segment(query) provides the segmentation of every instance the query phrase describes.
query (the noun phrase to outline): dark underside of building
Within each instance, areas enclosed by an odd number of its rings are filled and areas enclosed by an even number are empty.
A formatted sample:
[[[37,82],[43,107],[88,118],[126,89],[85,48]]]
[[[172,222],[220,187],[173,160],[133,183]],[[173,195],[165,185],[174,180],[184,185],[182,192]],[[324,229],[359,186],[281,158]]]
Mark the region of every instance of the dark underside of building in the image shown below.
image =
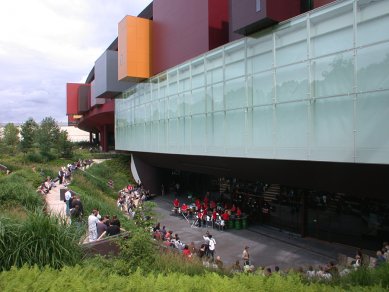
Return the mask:
[[[389,205],[385,199],[386,191],[385,179],[389,173],[389,165],[379,165],[285,160],[256,159],[164,154],[133,152],[134,161],[142,183],[156,193],[160,193],[162,183],[171,194],[176,191],[174,187],[178,182],[180,186],[180,196],[202,197],[209,190],[214,200],[237,204],[249,217],[249,223],[253,225],[264,224],[292,232],[297,234],[374,250],[389,238]]]

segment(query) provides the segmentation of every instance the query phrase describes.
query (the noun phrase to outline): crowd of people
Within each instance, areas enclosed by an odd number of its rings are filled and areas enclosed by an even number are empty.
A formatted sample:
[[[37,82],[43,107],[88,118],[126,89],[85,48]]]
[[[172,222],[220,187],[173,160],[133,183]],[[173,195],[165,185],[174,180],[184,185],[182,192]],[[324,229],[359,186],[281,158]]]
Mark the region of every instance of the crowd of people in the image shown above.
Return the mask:
[[[129,184],[124,188],[119,191],[117,201],[117,207],[123,212],[127,214],[132,218],[134,218],[137,207],[150,198],[150,191],[144,188],[142,184],[139,182],[135,185]]]
[[[277,273],[284,274],[288,271],[283,271],[277,266],[272,267],[254,266],[250,257],[249,246],[244,246],[241,257],[232,266],[226,266],[220,256],[216,254],[217,241],[208,230],[202,237],[202,242],[199,246],[193,242],[185,243],[178,234],[158,223],[152,228],[152,237],[164,247],[175,250],[186,258],[192,260],[199,259],[205,267],[225,270],[234,273],[250,273],[267,276]],[[192,219],[193,225],[200,227],[216,226],[222,229],[226,228],[230,219],[243,217],[241,209],[234,204],[222,203],[212,200],[208,192],[202,200],[196,199],[191,204],[181,203],[177,197],[173,202],[173,213],[181,215],[185,218]],[[362,252],[358,251],[354,258],[347,264],[336,264],[332,261],[326,264],[315,267],[309,266],[305,268],[301,267],[293,270],[309,279],[329,280],[346,275],[364,265]],[[109,236],[117,235],[125,230],[121,227],[120,221],[116,215],[100,215],[99,209],[93,209],[87,220],[88,228],[88,241],[93,242]],[[150,198],[150,192],[143,187],[141,183],[134,185],[129,185],[119,191],[117,201],[118,209],[128,215],[129,219],[134,217],[138,207]],[[68,189],[65,194],[66,214],[72,224],[78,224],[82,222],[84,215],[84,208],[80,196]],[[66,186],[70,183],[72,172],[78,169],[87,167],[91,163],[79,160],[60,169],[56,181]],[[376,257],[370,267],[378,267],[389,261],[389,244],[385,242],[381,250],[377,251]],[[55,185],[54,180],[47,176],[39,190],[47,194]],[[113,181],[109,180],[108,184],[113,187]]]
[[[231,218],[238,218],[242,216],[241,210],[235,204],[219,203],[209,199],[209,193],[207,193],[202,201],[195,199],[194,203],[187,204],[181,203],[177,197],[173,200],[172,214],[181,215],[185,218],[192,219],[192,225],[200,227],[220,227],[225,228],[229,225],[228,222]],[[354,258],[349,258],[348,263],[337,263],[331,261],[326,264],[319,265],[315,268],[311,266],[296,268],[292,270],[305,276],[310,280],[330,280],[337,277],[341,277],[362,266],[363,264],[371,268],[378,267],[384,263],[389,261],[389,244],[385,242],[382,250],[377,251],[375,258],[370,257],[367,263],[362,263],[362,253],[360,249]],[[208,267],[224,268],[220,256],[215,257],[215,251],[216,241],[208,232],[204,237],[204,243],[197,249],[192,241],[190,244],[184,244],[176,233],[173,237],[173,232],[166,230],[164,225],[161,229],[159,222],[153,230],[153,238],[156,240],[161,240],[165,246],[174,248],[182,252],[184,256],[197,257],[200,259],[204,259],[203,264]],[[277,266],[271,267],[261,267],[256,268],[251,262],[249,252],[249,247],[245,246],[243,250],[241,259],[236,261],[234,265],[229,268],[231,272],[239,272],[254,273],[266,276],[276,273],[286,273]]]
[[[192,204],[181,203],[177,197],[173,201],[173,208],[172,210],[173,214],[181,215],[188,220],[193,220],[192,226],[203,227],[216,227],[220,230],[226,229],[230,220],[241,219],[244,215],[239,207],[237,207],[234,203],[230,204],[226,203],[220,203],[209,199],[210,195],[207,192],[202,202],[198,197]]]

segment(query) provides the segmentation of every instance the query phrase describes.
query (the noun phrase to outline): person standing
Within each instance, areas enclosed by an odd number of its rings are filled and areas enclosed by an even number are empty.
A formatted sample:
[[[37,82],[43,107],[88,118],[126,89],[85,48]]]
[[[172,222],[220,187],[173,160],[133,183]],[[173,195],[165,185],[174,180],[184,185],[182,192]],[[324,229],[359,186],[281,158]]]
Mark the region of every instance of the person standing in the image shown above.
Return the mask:
[[[97,240],[97,224],[99,220],[98,219],[96,216],[97,215],[97,211],[94,209],[91,214],[88,218],[88,222],[89,238],[89,242],[92,242]]]
[[[249,248],[250,247],[246,246],[245,247],[242,254],[243,264],[244,266],[249,265],[250,265],[249,254],[248,250]]]
[[[61,167],[58,173],[59,184],[61,185],[63,183],[64,173],[62,168]]]
[[[72,195],[70,191],[71,190],[67,190],[65,193],[64,197],[65,196],[64,200],[65,198],[66,208],[66,215],[69,216],[70,216],[70,202]]]
[[[214,257],[216,242],[212,235],[207,232],[206,235],[203,236],[204,241],[205,239],[205,244],[208,245],[208,249],[207,247],[206,252],[207,256],[211,257],[212,259],[212,261],[214,261]]]

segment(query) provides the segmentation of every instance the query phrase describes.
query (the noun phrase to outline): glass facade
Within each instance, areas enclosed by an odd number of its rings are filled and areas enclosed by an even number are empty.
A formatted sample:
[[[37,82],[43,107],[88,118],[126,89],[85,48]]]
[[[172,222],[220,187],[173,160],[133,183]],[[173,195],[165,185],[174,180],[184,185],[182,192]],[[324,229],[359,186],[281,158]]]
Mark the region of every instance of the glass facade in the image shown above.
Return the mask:
[[[386,30],[389,25],[389,1],[348,0],[339,2],[307,13],[267,30],[223,46],[184,63],[133,87],[116,100],[115,113],[116,149],[132,151],[237,157],[369,163],[389,164],[389,129],[386,124],[389,113],[389,35]]]

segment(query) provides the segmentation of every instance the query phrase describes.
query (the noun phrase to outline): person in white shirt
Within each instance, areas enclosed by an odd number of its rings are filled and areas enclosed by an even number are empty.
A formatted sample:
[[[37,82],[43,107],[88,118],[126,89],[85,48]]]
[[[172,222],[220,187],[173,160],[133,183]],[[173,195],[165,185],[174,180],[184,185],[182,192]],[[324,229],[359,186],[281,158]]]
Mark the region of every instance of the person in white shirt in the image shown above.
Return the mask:
[[[214,257],[216,241],[215,240],[212,236],[213,235],[208,234],[204,236],[203,237],[207,244],[208,242],[208,256],[212,258],[212,261],[214,261]]]
[[[70,191],[68,189],[65,193],[66,210],[66,215],[69,216],[70,216],[70,200],[72,195]]]
[[[89,239],[89,242],[92,242],[97,240],[97,224],[99,220],[96,216],[97,216],[97,210],[94,209],[91,215],[89,215],[88,220]]]

